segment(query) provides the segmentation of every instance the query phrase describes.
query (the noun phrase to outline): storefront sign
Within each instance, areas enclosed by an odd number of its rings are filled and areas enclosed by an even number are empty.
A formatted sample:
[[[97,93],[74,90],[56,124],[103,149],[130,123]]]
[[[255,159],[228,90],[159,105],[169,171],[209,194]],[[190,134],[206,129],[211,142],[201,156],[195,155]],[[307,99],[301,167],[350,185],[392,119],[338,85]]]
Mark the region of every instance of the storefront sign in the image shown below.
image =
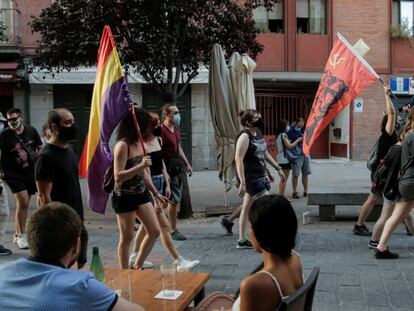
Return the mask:
[[[0,69],[0,83],[10,83],[15,81],[16,76],[15,72],[7,71],[1,71]]]
[[[391,77],[390,80],[390,88],[393,93],[398,94],[410,94],[410,88],[411,82],[409,77]]]

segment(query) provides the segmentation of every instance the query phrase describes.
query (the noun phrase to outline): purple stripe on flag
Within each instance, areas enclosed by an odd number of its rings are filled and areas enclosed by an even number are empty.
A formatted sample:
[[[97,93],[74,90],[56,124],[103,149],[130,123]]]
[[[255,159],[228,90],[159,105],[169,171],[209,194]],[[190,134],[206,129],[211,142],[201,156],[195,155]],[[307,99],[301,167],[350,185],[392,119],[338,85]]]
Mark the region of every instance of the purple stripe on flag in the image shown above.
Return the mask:
[[[111,153],[108,144],[111,134],[120,121],[128,111],[129,107],[127,85],[124,76],[111,85],[109,89],[103,94],[101,101],[101,111],[100,138],[99,142],[88,168],[88,185],[89,189],[88,204],[93,211],[104,214],[108,195],[102,188],[105,171],[112,161]],[[93,175],[89,173],[93,171]]]

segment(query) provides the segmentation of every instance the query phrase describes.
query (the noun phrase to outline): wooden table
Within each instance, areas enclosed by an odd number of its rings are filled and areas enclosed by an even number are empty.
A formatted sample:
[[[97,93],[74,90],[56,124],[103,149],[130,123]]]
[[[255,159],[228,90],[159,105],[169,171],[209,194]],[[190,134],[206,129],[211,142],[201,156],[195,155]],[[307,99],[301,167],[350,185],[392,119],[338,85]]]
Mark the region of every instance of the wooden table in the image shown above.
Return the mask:
[[[146,311],[179,311],[183,310],[193,301],[196,306],[204,297],[204,287],[209,279],[209,274],[205,273],[185,272],[177,272],[176,277],[176,289],[183,291],[182,295],[176,300],[172,300],[156,299],[155,297],[162,289],[161,272],[152,269],[144,270],[118,269],[113,268],[105,268],[106,280],[109,287],[110,281],[119,278],[131,278],[131,298],[132,302],[139,304],[144,307]]]

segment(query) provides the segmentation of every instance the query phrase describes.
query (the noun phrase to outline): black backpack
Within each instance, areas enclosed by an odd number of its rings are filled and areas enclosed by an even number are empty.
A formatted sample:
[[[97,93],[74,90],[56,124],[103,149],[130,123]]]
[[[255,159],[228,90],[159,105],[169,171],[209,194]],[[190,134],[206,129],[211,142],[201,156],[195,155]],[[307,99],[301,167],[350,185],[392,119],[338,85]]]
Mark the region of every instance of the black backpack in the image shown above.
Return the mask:
[[[377,140],[370,152],[369,157],[367,162],[367,166],[368,170],[372,171],[380,162],[380,159],[378,158],[379,148],[379,140]]]

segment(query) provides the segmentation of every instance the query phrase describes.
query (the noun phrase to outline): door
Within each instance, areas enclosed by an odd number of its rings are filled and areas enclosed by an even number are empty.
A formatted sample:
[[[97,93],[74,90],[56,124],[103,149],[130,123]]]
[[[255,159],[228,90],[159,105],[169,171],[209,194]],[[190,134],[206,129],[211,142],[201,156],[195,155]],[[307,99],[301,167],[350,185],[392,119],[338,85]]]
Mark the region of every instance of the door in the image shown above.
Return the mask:
[[[192,141],[191,118],[191,86],[189,85],[184,93],[177,101],[177,106],[180,112],[181,118],[180,128],[181,138],[181,145],[184,152],[189,162],[191,163],[192,151]],[[143,101],[143,108],[149,111],[157,112],[161,116],[161,110],[164,103],[161,93],[152,85],[144,84],[142,85]]]
[[[74,116],[76,124],[78,128],[78,135],[77,140],[70,144],[79,158],[83,150],[84,142],[88,131],[90,110],[93,89],[93,85],[54,85],[53,90],[54,104],[54,108],[65,108],[72,112]]]

